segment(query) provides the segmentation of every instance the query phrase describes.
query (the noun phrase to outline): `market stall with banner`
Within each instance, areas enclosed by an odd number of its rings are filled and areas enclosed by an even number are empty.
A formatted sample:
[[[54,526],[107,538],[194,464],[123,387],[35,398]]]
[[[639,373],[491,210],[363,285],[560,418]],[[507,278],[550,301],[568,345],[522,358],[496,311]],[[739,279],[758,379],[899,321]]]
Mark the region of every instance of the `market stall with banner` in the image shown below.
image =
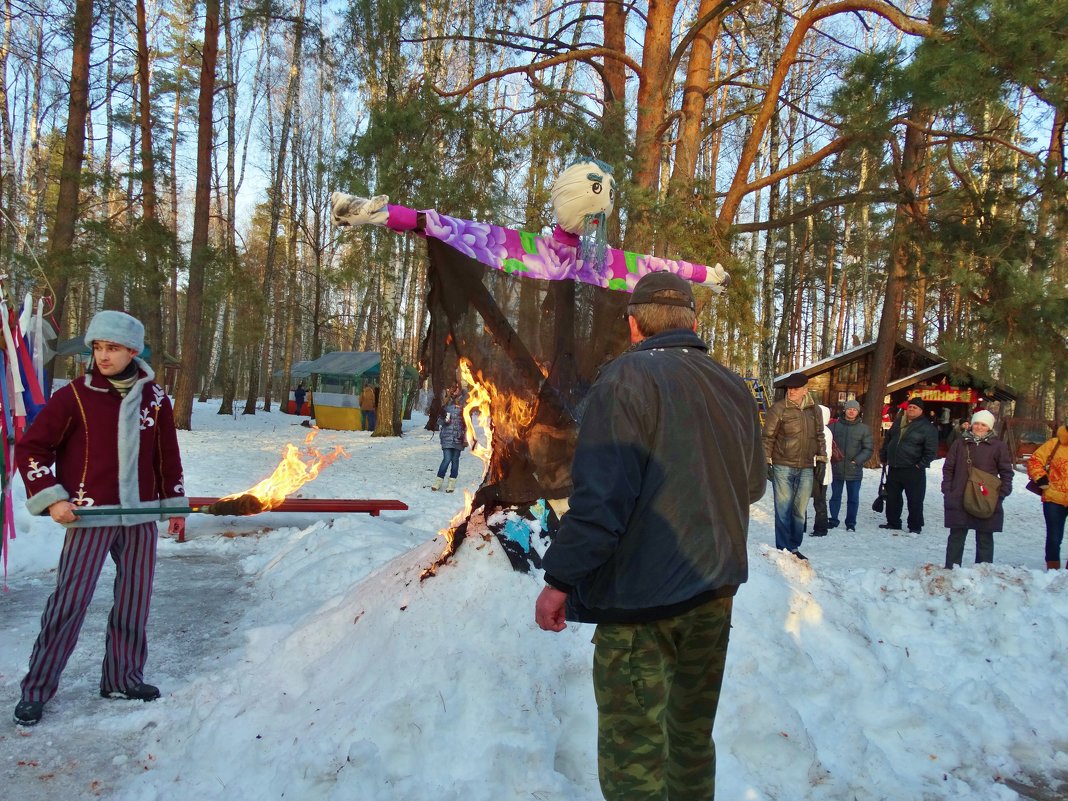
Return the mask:
[[[952,369],[944,362],[889,383],[887,387],[887,395],[891,400],[890,415],[895,414],[895,405],[903,403],[909,398],[918,396],[924,400],[925,411],[939,432],[939,458],[946,455],[954,430],[980,408],[993,408],[1000,422],[998,434],[1002,432],[1009,417],[1007,404],[1016,400],[1017,394],[1012,388],[999,382],[987,380],[966,368]]]
[[[324,355],[313,361],[301,364],[301,371],[307,378],[313,416],[318,427],[336,430],[364,430],[364,413],[361,409],[360,396],[366,386],[377,390],[380,375],[381,355],[377,352],[336,351]],[[408,420],[417,392],[419,376],[415,368],[404,365],[399,395],[403,406],[403,416]],[[294,378],[302,377],[293,371]]]

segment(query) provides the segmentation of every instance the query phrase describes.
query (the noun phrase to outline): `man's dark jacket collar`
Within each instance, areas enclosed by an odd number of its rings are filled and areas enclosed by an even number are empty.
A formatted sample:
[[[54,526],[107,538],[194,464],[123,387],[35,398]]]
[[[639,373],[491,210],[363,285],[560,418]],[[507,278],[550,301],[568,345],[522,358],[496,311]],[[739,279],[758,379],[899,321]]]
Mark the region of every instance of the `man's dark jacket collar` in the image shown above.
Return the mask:
[[[705,342],[694,332],[688,329],[673,329],[653,335],[630,347],[631,351],[651,350],[660,348],[693,347],[706,352],[708,348]]]

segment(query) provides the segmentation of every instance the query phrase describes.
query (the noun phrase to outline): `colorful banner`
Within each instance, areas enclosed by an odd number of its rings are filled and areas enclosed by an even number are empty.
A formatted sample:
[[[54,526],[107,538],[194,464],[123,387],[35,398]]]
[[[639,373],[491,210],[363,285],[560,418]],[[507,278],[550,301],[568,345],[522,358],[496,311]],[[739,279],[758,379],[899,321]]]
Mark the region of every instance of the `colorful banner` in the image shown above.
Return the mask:
[[[919,397],[926,401],[956,402],[974,404],[980,400],[978,391],[970,388],[940,387],[922,387],[918,386],[909,392],[909,397]]]

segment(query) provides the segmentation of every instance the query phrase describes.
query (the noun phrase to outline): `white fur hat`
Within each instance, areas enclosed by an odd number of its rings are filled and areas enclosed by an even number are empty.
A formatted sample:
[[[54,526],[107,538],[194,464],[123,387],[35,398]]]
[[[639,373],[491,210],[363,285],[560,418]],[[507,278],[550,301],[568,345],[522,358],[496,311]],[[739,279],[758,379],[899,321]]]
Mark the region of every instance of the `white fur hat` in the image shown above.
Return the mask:
[[[992,431],[995,424],[995,419],[992,413],[987,410],[981,410],[974,413],[971,418],[971,424],[980,423],[986,424]]]
[[[144,349],[144,327],[142,323],[132,316],[121,311],[109,310],[99,311],[93,318],[86,331],[84,338],[87,346],[96,341],[112,342],[135,350],[140,354]]]

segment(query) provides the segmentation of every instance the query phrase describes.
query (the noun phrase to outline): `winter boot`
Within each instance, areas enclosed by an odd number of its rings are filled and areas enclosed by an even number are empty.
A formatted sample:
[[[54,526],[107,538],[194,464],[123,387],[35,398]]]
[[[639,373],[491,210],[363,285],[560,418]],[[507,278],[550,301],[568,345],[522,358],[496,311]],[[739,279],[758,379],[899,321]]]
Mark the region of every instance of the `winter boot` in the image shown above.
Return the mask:
[[[1047,570],[1058,570],[1062,567],[1060,561],[1047,561],[1046,564]]]
[[[106,690],[101,687],[100,694],[102,698],[115,699],[138,700],[146,702],[153,701],[160,697],[160,691],[156,686],[145,683],[138,683],[124,690]]]
[[[455,491],[456,485],[456,478],[449,478],[445,490],[447,493],[451,493]]]
[[[43,712],[44,702],[35,702],[22,700],[17,705],[14,712],[13,720],[17,725],[24,726],[32,726],[37,724],[41,719]]]
[[[436,477],[430,486],[431,491],[437,491],[442,487],[443,477]]]

